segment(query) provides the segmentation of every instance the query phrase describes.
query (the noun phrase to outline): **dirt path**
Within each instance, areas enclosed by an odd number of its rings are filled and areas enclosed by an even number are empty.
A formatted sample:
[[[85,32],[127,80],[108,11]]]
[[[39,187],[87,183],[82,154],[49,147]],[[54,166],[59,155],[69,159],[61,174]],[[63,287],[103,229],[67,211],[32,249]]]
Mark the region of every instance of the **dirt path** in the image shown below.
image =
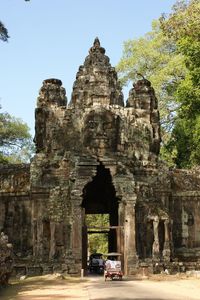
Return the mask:
[[[88,300],[88,292],[85,286],[85,281],[77,278],[73,278],[62,279],[52,275],[47,275],[45,276],[28,278],[22,281],[18,282],[13,282],[9,287],[5,289],[0,291],[0,299],[3,300],[56,300],[54,299],[63,300],[67,299],[74,300],[72,299]]]
[[[127,279],[125,277],[123,281],[104,281],[104,278],[99,276],[87,277],[83,280],[79,278],[67,278],[63,279],[54,275],[44,275],[46,276],[28,278],[19,282],[14,282],[7,288],[0,291],[0,300],[82,300],[100,300],[104,299],[111,300],[118,300],[139,299],[144,300],[148,299],[155,300],[178,300],[189,300],[200,299],[200,279],[192,278],[188,278],[185,276],[152,276],[146,280],[141,280],[141,278]]]
[[[109,280],[105,282],[102,278],[91,278],[89,283],[87,283],[87,287],[89,296],[89,300],[155,300],[200,300],[200,280],[195,278],[177,277],[172,275],[166,276],[156,276],[152,276],[148,279],[144,280],[138,277],[131,280],[126,278],[122,281],[115,280],[114,282]]]

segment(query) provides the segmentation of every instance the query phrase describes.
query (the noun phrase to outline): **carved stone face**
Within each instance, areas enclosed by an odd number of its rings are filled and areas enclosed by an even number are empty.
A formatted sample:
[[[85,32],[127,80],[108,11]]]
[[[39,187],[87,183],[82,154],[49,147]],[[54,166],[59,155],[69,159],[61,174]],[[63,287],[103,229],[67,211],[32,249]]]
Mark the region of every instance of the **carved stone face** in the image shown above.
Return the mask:
[[[100,112],[91,111],[88,115],[85,120],[83,134],[83,142],[85,147],[89,148],[98,154],[103,154],[108,150],[110,150],[115,151],[117,146],[117,139],[119,123],[119,119],[113,115],[110,111],[98,111]]]

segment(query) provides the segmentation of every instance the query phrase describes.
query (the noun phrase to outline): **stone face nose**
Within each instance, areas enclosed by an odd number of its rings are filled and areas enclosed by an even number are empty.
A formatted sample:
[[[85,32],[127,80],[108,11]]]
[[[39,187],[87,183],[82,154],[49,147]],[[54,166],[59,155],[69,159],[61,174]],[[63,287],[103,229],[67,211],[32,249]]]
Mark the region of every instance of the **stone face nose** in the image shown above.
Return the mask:
[[[98,126],[96,128],[96,132],[98,136],[100,136],[104,135],[104,130],[103,132],[104,128],[103,130],[103,124],[100,122],[98,122],[96,126]]]

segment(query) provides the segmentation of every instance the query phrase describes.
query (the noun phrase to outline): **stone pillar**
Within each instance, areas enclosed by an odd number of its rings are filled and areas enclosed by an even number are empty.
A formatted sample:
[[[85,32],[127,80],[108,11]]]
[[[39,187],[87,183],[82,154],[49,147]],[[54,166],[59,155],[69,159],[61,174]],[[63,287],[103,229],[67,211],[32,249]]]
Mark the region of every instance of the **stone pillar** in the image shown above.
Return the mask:
[[[37,221],[37,255],[40,261],[41,260],[43,259],[43,228],[42,217],[39,217]]]
[[[125,215],[124,236],[125,239],[124,244],[124,251],[125,249],[124,258],[124,271],[126,275],[134,275],[136,272],[137,262],[136,245],[135,236],[136,238],[135,227],[135,196],[134,199],[130,199],[126,201],[125,210]]]
[[[174,255],[174,251],[173,236],[173,231],[172,233],[173,229],[173,220],[170,220],[169,225],[169,229],[170,243],[170,247],[171,257],[175,256]]]
[[[121,259],[122,268],[124,271],[124,206],[125,208],[124,202],[120,201],[118,203],[118,224],[119,226],[117,230],[117,252],[121,253],[122,254]]]
[[[34,217],[32,224],[33,241],[33,256],[36,257],[37,255],[37,221]]]
[[[73,217],[72,230],[72,252],[74,259],[76,262],[74,266],[74,273],[81,274],[82,262],[82,208],[80,205],[80,201],[76,201],[72,200],[73,204],[72,213]]]
[[[117,251],[123,254],[124,250],[123,244],[124,244],[123,228],[124,224],[124,203],[121,201],[119,201],[118,204],[118,226],[119,226],[117,238]]]
[[[2,201],[0,204],[0,212],[1,210],[0,219],[0,232],[4,229],[5,217],[5,203]]]
[[[169,261],[170,259],[170,240],[169,225],[169,219],[166,219],[164,222],[165,238],[164,246],[163,251],[163,257],[165,261]]]
[[[52,260],[55,254],[55,248],[56,244],[55,237],[55,230],[56,226],[55,222],[51,221],[50,224],[50,247],[49,256],[49,260]]]
[[[154,235],[154,239],[152,253],[153,259],[158,260],[159,258],[159,237],[158,233],[159,219],[157,215],[153,220],[153,225]]]

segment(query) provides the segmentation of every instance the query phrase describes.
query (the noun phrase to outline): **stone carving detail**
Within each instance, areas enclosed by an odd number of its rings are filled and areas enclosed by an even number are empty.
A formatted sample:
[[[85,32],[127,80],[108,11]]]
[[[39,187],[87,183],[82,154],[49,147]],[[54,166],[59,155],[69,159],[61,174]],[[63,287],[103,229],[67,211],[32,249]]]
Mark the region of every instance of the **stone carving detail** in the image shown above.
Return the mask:
[[[133,88],[129,91],[129,97],[127,103],[127,107],[133,107],[135,110],[135,116],[140,126],[139,132],[144,135],[143,140],[147,139],[150,147],[150,151],[156,154],[159,154],[161,138],[160,132],[159,115],[156,96],[154,90],[151,86],[151,84],[147,79],[143,79],[133,84]],[[148,126],[148,119],[150,116],[150,120],[151,126]]]
[[[30,166],[25,164],[22,164],[18,165],[4,165],[0,166],[0,188],[1,192],[13,192],[28,191],[30,187],[29,185],[30,179]]]
[[[153,249],[152,253],[153,251],[153,257],[154,259],[158,259],[159,257],[159,241],[158,230],[159,220],[158,216],[155,216],[153,220],[153,226],[154,236]]]
[[[40,93],[37,102],[37,106],[38,108],[43,107],[48,107],[49,104],[60,106],[65,106],[67,105],[67,101],[65,89],[62,86],[62,81],[58,79],[47,79],[43,81],[43,85],[41,89],[40,88]]]
[[[46,150],[50,152],[50,145],[52,150],[58,150],[59,146],[57,142],[58,138],[62,135],[62,131],[60,127],[60,117],[63,116],[64,112],[62,108],[66,107],[67,103],[66,93],[64,87],[63,89],[61,80],[55,79],[48,79],[43,81],[43,85],[41,89],[39,95],[37,102],[37,108],[35,112],[36,119],[35,130],[35,136],[34,141],[36,145],[36,152],[40,152]],[[58,133],[58,137],[56,136]]]
[[[11,276],[13,263],[13,254],[12,243],[11,245],[8,241],[8,236],[1,232],[0,239],[0,288],[8,284],[9,277]]]
[[[66,216],[70,215],[70,203],[68,198],[67,197],[69,193],[69,189],[67,188],[62,188],[58,186],[50,190],[49,202],[48,206],[48,210],[49,218],[51,221],[58,222],[65,221],[63,220],[67,217]]]
[[[100,110],[100,111],[96,110],[90,111],[84,123],[85,125],[83,132],[84,138],[83,143],[86,148],[90,149],[94,149],[92,153],[97,153],[100,155],[106,154],[104,153],[108,151],[117,152],[118,133],[119,123],[119,118],[118,118],[108,110]]]
[[[93,45],[90,49],[89,54],[86,58],[83,66],[80,67],[76,77],[76,80],[73,87],[72,100],[70,105],[78,107],[91,106],[97,104],[110,105],[114,105],[112,104],[123,106],[123,97],[120,85],[117,79],[117,74],[114,68],[109,64],[109,58],[105,54],[105,49],[100,46],[99,38],[96,38]]]

